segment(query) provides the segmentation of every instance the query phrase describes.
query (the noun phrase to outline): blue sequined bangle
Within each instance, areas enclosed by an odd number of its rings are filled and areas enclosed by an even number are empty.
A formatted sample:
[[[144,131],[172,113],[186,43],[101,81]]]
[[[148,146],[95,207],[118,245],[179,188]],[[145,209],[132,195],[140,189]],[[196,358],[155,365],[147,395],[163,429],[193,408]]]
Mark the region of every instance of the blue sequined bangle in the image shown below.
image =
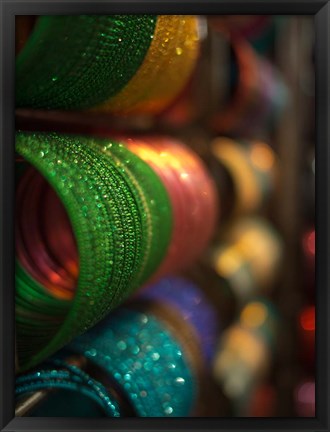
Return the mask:
[[[209,363],[212,361],[219,332],[219,318],[216,309],[208,300],[206,296],[200,288],[191,282],[180,277],[171,276],[164,278],[158,282],[150,286],[144,291],[138,295],[137,299],[146,299],[155,300],[175,308],[180,312],[182,319],[193,326],[197,334],[204,359]]]
[[[48,390],[61,389],[74,391],[86,396],[97,403],[101,407],[106,417],[119,417],[121,414],[117,401],[113,398],[102,384],[92,378],[86,373],[74,365],[70,365],[59,359],[52,359],[42,365],[40,369],[17,377],[16,382],[15,394],[16,398],[45,389]]]
[[[147,314],[133,309],[120,308],[109,317],[86,333],[73,340],[66,350],[77,352],[104,369],[118,384],[126,395],[138,416],[153,417],[182,417],[190,415],[197,395],[197,384],[185,355],[180,346],[160,321],[151,314]]]

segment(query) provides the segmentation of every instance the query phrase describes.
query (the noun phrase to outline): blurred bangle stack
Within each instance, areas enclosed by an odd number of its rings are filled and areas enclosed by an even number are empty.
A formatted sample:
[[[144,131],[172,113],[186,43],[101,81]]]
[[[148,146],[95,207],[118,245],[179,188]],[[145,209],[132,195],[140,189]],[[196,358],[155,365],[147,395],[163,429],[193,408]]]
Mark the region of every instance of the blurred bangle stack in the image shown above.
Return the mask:
[[[315,417],[315,190],[313,27],[312,18],[268,16],[205,16],[97,15],[79,16],[18,17],[16,21],[16,389],[16,416],[88,417]]]

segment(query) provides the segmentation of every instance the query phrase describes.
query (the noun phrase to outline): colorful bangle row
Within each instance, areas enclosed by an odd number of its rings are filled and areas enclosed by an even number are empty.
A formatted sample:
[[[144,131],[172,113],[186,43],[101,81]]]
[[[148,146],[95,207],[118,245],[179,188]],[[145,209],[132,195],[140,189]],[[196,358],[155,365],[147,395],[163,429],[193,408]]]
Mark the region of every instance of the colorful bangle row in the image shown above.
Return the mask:
[[[16,60],[16,100],[17,106],[52,109],[83,109],[102,102],[122,89],[134,75],[141,64],[149,48],[157,20],[157,16],[141,15],[137,16],[123,15],[82,15],[80,16],[43,16],[39,17],[31,34]]]
[[[162,110],[172,101],[185,85],[195,65],[199,49],[198,20],[192,16],[112,15],[107,16],[89,15],[79,16],[42,16],[38,18],[30,35],[17,57],[16,66],[16,106],[51,109],[86,109],[93,108],[98,111],[109,111],[119,113],[156,113]]]
[[[118,114],[150,114],[162,112],[170,104],[183,89],[190,77],[195,66],[199,52],[198,18],[193,16],[171,15],[158,16],[150,47],[139,69],[126,86],[117,94],[93,110],[98,111],[108,111]]]
[[[127,140],[126,144],[129,149],[149,164],[161,179],[170,197],[173,210],[173,228],[171,241],[166,255],[153,279],[184,269],[191,265],[202,253],[214,234],[218,213],[218,201],[215,184],[203,163],[196,154],[181,142],[168,138],[152,137],[139,140]]]
[[[126,414],[122,402],[126,400],[135,415],[160,416],[179,416],[191,413],[182,402],[186,398],[187,386],[194,386],[195,394],[189,396],[193,406],[195,402],[197,387],[202,365],[198,359],[201,348],[210,347],[213,354],[216,337],[215,330],[216,320],[215,311],[197,287],[181,278],[172,277],[163,280],[143,294],[137,297],[125,308],[119,309],[87,333],[79,337],[55,356],[58,366],[54,361],[50,377],[43,371],[48,364],[43,365],[40,373],[31,373],[17,381],[18,388],[16,394],[24,394],[42,389],[61,389],[77,390],[68,384],[63,382],[63,377],[68,378],[58,367],[63,365],[63,360],[72,358],[72,352],[87,355],[78,363],[85,364],[84,376],[88,374],[106,386],[109,399],[116,403],[122,416]],[[59,400],[55,398],[38,409],[36,415],[51,415],[58,408],[53,405]],[[155,408],[155,395],[162,401],[164,406]],[[61,402],[69,396],[63,393],[59,395]],[[99,367],[100,374],[96,375],[92,365]],[[153,388],[149,397],[146,389]],[[207,341],[202,340],[202,336],[207,336]],[[165,378],[166,384],[165,388],[162,383]],[[88,391],[83,393],[90,397]],[[180,334],[176,331],[180,326]]]
[[[32,312],[19,307],[16,314],[18,326],[18,352],[22,371],[36,364],[69,341],[76,335],[93,325],[131,293],[136,288],[148,279],[160,264],[166,251],[171,232],[172,212],[168,195],[160,180],[150,167],[120,144],[106,140],[92,140],[88,138],[37,133],[38,134],[18,133],[16,139],[16,151],[45,178],[61,200],[70,221],[75,238],[79,257],[79,273],[76,285],[70,288],[75,298],[70,302],[64,300],[60,318],[55,310],[48,315],[41,310]],[[31,296],[38,294],[44,302],[51,298],[40,283],[23,270],[16,272],[17,302],[30,305],[32,299],[25,299],[26,285],[31,286]],[[63,322],[63,307],[67,313]],[[18,218],[25,217],[21,213]]]

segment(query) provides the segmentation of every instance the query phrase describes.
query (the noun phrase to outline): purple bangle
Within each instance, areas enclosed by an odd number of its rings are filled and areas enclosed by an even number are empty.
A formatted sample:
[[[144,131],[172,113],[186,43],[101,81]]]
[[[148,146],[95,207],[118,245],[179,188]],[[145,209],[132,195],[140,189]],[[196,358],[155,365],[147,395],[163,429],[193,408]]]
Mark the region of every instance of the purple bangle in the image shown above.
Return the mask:
[[[216,342],[219,336],[220,328],[219,317],[215,307],[210,303],[201,289],[191,282],[180,277],[173,276],[169,276],[152,285],[148,286],[145,290],[141,292],[138,298],[148,300],[150,299],[165,303],[179,310],[183,319],[193,326],[196,331],[199,341],[204,360],[209,364],[213,360]]]

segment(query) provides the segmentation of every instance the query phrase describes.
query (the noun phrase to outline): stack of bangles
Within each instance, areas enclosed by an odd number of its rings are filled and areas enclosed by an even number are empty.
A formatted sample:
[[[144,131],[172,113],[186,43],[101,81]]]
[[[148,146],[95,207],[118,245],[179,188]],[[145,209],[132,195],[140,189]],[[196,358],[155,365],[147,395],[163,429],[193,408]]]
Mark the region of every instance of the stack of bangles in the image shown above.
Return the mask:
[[[74,110],[91,109],[97,112],[109,112],[117,114],[157,114],[166,108],[184,88],[192,73],[196,63],[199,51],[199,25],[197,17],[181,15],[133,15],[74,15],[72,16],[59,16],[21,17],[17,27],[16,92],[17,107],[30,108]]]
[[[64,415],[57,410],[68,410],[67,415],[86,415],[83,405],[77,403],[77,409],[70,403],[66,403],[69,396],[72,403],[72,391],[80,398],[84,395],[98,403],[98,412],[91,415],[100,416],[100,406],[103,410],[103,416],[113,417],[118,416],[173,417],[190,416],[197,402],[198,390],[203,361],[202,352],[214,352],[217,335],[214,330],[214,308],[203,295],[199,288],[180,278],[170,277],[151,287],[140,297],[126,306],[118,309],[106,319],[81,336],[75,339],[49,362],[42,365],[30,373],[19,376],[16,382],[16,398],[18,402],[23,396],[45,389],[53,392],[33,415],[45,416]],[[86,366],[84,372],[66,362],[73,358],[77,361],[77,355],[82,357]],[[201,337],[209,332],[213,339],[206,342]],[[197,298],[201,304],[201,310],[196,302]],[[69,395],[62,390],[72,390]],[[183,292],[181,296],[176,294],[179,290]],[[175,331],[180,325],[180,332]],[[192,312],[187,316],[189,308]],[[58,400],[62,401],[59,408]],[[195,300],[195,306],[191,307]]]
[[[233,59],[231,71],[232,83],[232,91],[227,104],[212,117],[211,126],[215,131],[227,135],[253,137],[275,124],[279,116],[287,105],[288,99],[288,90],[281,77],[279,72],[266,60],[259,56],[248,43],[242,38],[235,36],[230,38],[230,45],[232,49]]]
[[[214,186],[201,161],[180,143],[161,143],[164,154],[173,147],[177,152],[150,165],[122,144],[111,140],[59,135],[55,133],[20,133],[16,136],[16,150],[25,160],[19,164],[19,179],[16,197],[16,257],[16,315],[19,370],[24,370],[37,364],[96,323],[142,285],[165,273],[186,265],[198,256],[210,239],[216,221],[217,201]],[[181,225],[190,227],[197,249],[191,254],[192,244],[185,245],[179,234],[179,216]],[[190,174],[193,167],[201,185],[195,190]],[[197,227],[203,222],[207,228],[198,232]]]

